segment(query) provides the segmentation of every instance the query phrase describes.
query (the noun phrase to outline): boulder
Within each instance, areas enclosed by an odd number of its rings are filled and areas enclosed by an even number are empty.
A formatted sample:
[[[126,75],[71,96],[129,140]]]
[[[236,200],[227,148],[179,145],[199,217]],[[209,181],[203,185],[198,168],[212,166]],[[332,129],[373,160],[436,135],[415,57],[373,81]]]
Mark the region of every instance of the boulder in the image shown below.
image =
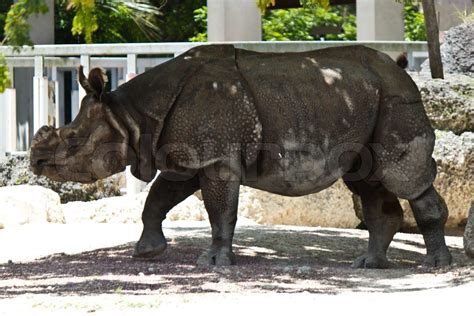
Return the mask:
[[[91,221],[101,223],[136,223],[140,222],[143,208],[147,193],[140,193],[138,194],[104,198],[99,200],[86,202],[78,201],[69,202],[62,205],[62,207],[66,223],[74,223]]]
[[[307,226],[336,227],[343,228],[355,228],[361,221],[355,216],[353,204],[350,191],[346,187],[343,182],[340,180],[331,187],[318,193],[299,197],[287,197],[258,190],[243,186],[241,186],[239,206],[239,215],[250,219],[259,224],[277,224]]]
[[[465,229],[464,236],[464,248],[466,253],[469,257],[474,258],[474,203],[472,203],[470,209],[468,219]]]
[[[73,201],[88,201],[100,199],[106,197],[121,195],[120,189],[124,183],[124,178],[122,174],[115,175],[91,184],[83,184],[71,182],[59,182],[53,181],[43,176],[38,176],[32,173],[29,166],[30,162],[27,154],[16,154],[0,159],[0,187],[5,186],[22,185],[20,184],[39,185],[48,188],[58,193],[62,203]]]
[[[137,194],[106,198],[95,201],[85,202],[78,202],[80,201],[65,203],[62,207],[66,223],[74,223],[91,221],[101,223],[141,223],[141,217],[144,205],[148,192],[142,192]],[[171,221],[186,220],[194,220],[198,221],[207,219],[207,215],[203,203],[195,196],[190,196],[171,210],[167,215],[167,219]]]
[[[441,53],[445,73],[457,73],[464,74],[473,78],[474,78],[474,21],[472,20],[450,29],[445,35],[444,43],[441,46]],[[427,60],[422,65],[422,72],[429,72],[429,61]]]
[[[437,163],[437,169],[438,173],[434,185],[438,192],[444,199],[448,207],[449,213],[446,225],[446,228],[455,230],[462,226],[465,222],[468,215],[468,210],[474,198],[474,133],[468,132],[458,136],[451,132],[440,131],[436,131],[436,142],[433,156]],[[404,222],[402,230],[407,231],[412,231],[417,229],[416,223],[408,201],[404,200],[400,200],[404,213]],[[356,215],[362,220],[361,204],[358,197],[354,195]]]
[[[64,223],[64,218],[61,207],[59,195],[53,191],[39,186],[21,185],[16,186],[8,186],[0,188],[0,228],[31,223],[43,223],[47,222],[58,223]]]
[[[420,90],[427,115],[430,120],[433,127],[442,130],[450,130],[457,134],[470,131],[474,131],[474,78],[463,75],[451,75],[447,74],[444,79],[432,79],[422,75],[411,74],[417,84]]]

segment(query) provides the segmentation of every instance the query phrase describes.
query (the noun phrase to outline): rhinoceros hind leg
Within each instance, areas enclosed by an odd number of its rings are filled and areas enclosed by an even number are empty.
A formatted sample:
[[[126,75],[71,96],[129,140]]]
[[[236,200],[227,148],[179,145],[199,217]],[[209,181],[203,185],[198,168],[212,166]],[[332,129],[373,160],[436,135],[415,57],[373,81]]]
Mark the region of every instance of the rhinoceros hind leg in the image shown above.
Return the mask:
[[[389,268],[393,266],[388,260],[386,256],[386,252],[395,234],[400,228],[403,218],[403,212],[396,196],[389,192],[379,183],[375,183],[369,184],[363,181],[346,181],[346,185],[356,194],[360,196],[362,205],[364,221],[369,231],[369,243],[367,253],[357,258],[351,267],[358,268]]]
[[[409,201],[411,207],[413,211],[415,219],[419,228],[423,235],[427,251],[427,254],[425,260],[425,265],[436,267],[445,266],[451,264],[452,257],[446,245],[444,235],[444,227],[448,214],[448,210],[444,201],[439,195],[432,185],[420,196],[415,199]]]
[[[147,197],[142,215],[142,221],[144,226],[143,231],[139,240],[136,244],[133,257],[149,258],[159,255],[165,251],[167,244],[162,229],[162,222],[165,218],[169,210],[199,189],[199,181],[197,176],[186,180],[174,175],[163,173],[156,180],[153,184]]]
[[[235,227],[237,220],[238,194],[239,195],[240,180],[230,169],[220,166],[213,166],[211,173],[210,168],[200,176],[200,185],[205,206],[208,213],[212,232],[212,242],[210,248],[203,253],[198,259],[197,263],[201,265],[231,265],[235,263],[235,256],[232,250],[232,243]]]

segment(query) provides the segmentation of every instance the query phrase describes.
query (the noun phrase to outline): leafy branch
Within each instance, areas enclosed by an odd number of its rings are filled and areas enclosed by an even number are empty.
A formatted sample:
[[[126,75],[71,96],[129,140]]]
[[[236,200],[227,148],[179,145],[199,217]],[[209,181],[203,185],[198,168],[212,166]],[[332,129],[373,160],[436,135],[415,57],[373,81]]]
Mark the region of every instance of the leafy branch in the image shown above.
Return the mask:
[[[44,0],[19,0],[17,3],[13,4],[7,14],[4,30],[5,32],[5,37],[1,44],[5,44],[6,43],[14,47],[15,50],[19,51],[22,45],[27,45],[33,46],[33,44],[29,35],[30,26],[27,20],[30,15],[37,14],[43,14],[48,12],[48,7],[44,2]]]
[[[304,7],[313,8],[320,6],[324,8],[324,9],[328,9],[330,4],[330,0],[300,0],[300,4]],[[260,9],[262,14],[264,14],[267,8],[273,6],[275,6],[277,0],[256,0],[257,5]]]
[[[70,0],[68,9],[73,9],[76,13],[73,20],[72,31],[72,35],[84,35],[86,43],[93,43],[93,33],[97,31],[100,27],[97,19],[98,11],[102,11],[107,10],[130,18],[147,38],[155,38],[159,29],[154,22],[153,18],[157,16],[161,15],[160,9],[166,1],[162,1],[161,6],[157,7],[150,3],[150,0],[104,0],[100,1],[94,0]]]

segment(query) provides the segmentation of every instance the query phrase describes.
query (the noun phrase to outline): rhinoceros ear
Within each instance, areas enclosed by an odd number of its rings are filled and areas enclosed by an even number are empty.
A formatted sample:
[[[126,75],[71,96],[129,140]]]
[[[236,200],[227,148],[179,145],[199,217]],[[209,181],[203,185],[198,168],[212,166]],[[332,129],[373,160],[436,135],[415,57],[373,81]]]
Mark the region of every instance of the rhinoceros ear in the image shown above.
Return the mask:
[[[87,94],[94,94],[100,98],[105,91],[105,87],[108,81],[108,79],[105,70],[102,68],[93,68],[89,73],[88,79],[85,77],[82,64],[78,69],[78,80],[81,85]]]

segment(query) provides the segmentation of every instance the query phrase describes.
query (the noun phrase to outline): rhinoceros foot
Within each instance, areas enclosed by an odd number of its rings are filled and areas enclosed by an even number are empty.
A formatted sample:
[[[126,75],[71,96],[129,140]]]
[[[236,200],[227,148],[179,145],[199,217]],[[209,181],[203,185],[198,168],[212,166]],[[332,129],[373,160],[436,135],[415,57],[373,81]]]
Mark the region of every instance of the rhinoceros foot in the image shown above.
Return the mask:
[[[207,250],[200,255],[197,261],[197,265],[211,265],[222,266],[231,265],[235,264],[235,256],[232,251],[225,248],[217,248],[211,247],[211,249]]]
[[[389,262],[387,258],[385,256],[379,255],[379,256],[368,254],[364,254],[356,259],[351,266],[354,268],[380,269],[385,269],[392,268],[395,266],[393,263]]]
[[[133,255],[133,257],[140,258],[151,258],[160,255],[164,252],[167,247],[167,242],[163,235],[158,233],[147,233],[144,231],[139,241],[136,243]]]
[[[441,267],[445,266],[450,265],[452,261],[452,257],[447,247],[442,247],[441,249],[433,254],[427,254],[427,255],[424,260],[423,264],[426,266],[433,267]]]

